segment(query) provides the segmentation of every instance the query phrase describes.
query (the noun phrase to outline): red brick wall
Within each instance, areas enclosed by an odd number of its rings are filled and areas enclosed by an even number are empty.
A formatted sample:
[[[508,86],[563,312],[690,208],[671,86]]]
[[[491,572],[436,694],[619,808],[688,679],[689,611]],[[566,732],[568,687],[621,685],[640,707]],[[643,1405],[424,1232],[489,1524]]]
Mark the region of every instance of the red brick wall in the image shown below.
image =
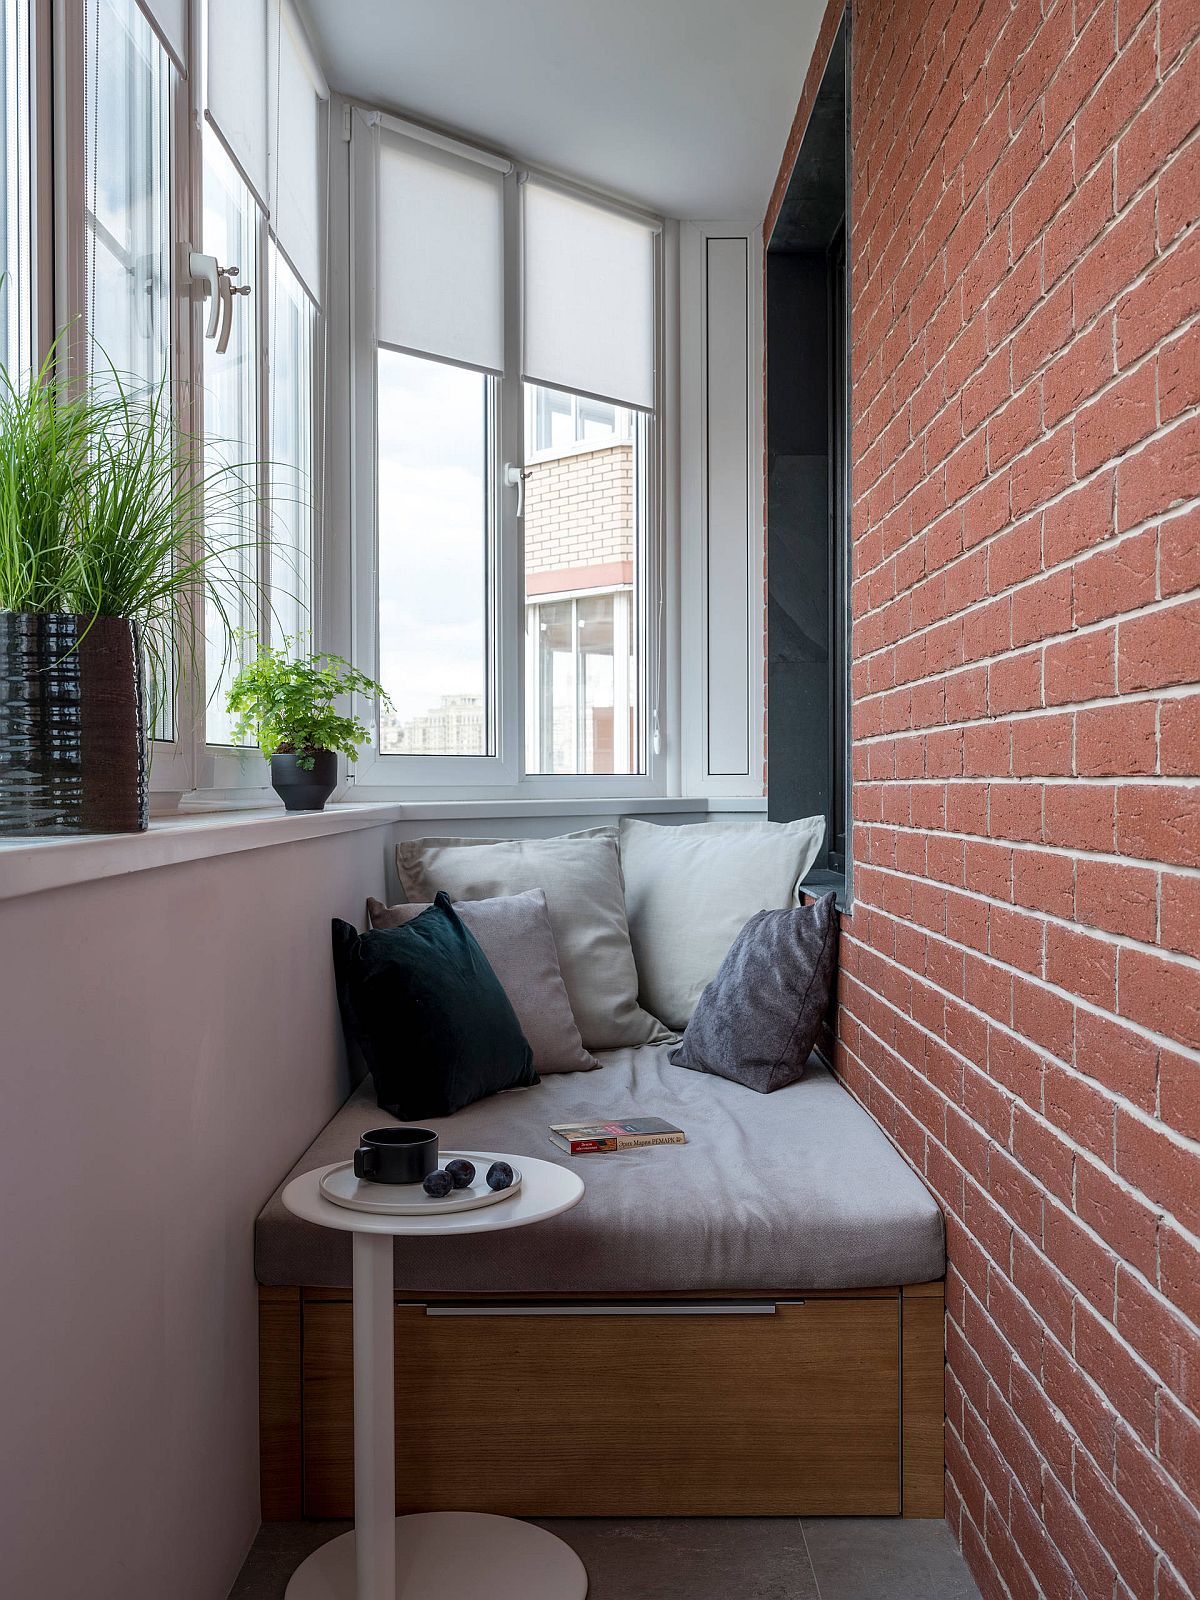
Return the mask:
[[[843,927],[838,1069],[940,1196],[948,1226],[947,1512],[985,1595],[1175,1599],[1200,1592],[1200,792],[1200,230],[1189,230],[1200,190],[1198,0],[1017,0],[864,0],[854,8],[852,84],[853,675],[855,911]]]

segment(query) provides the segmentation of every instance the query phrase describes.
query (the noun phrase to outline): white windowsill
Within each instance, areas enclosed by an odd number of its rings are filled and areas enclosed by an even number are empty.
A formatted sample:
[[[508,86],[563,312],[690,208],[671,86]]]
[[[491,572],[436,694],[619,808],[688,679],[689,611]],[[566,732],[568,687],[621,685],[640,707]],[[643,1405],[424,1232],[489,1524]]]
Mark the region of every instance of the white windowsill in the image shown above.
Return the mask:
[[[385,825],[398,820],[402,808],[391,805],[348,804],[328,806],[324,812],[286,813],[281,806],[242,811],[195,812],[153,819],[145,833],[77,836],[0,842],[0,900],[89,881],[201,859]]]
[[[510,801],[484,800],[415,803],[379,802],[334,803],[321,812],[287,814],[279,804],[240,810],[194,810],[152,819],[147,832],[0,841],[0,900],[171,865],[397,823],[403,821],[460,821],[474,818],[555,817],[594,817],[762,810],[766,803],[753,798],[734,802],[718,798],[656,798],[610,800],[575,797],[571,799]]]

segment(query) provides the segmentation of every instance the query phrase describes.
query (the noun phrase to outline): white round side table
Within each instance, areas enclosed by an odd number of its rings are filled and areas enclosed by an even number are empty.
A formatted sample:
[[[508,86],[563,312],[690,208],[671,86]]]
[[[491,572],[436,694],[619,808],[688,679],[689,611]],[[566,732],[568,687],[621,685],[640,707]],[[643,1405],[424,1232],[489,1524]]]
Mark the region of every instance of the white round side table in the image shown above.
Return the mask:
[[[486,1595],[489,1600],[585,1600],[589,1581],[580,1559],[563,1541],[528,1522],[491,1514],[449,1511],[395,1516],[394,1272],[392,1238],[467,1235],[528,1225],[561,1214],[579,1203],[585,1188],[579,1175],[551,1162],[522,1155],[511,1159],[522,1170],[522,1184],[509,1201],[469,1211],[422,1216],[391,1216],[354,1211],[326,1200],[318,1186],[329,1165],[296,1177],[283,1191],[283,1204],[300,1219],[353,1234],[354,1529],[324,1545],[302,1563],[288,1583],[285,1600],[428,1600],[435,1595]],[[494,1155],[466,1151],[478,1161],[490,1161]]]

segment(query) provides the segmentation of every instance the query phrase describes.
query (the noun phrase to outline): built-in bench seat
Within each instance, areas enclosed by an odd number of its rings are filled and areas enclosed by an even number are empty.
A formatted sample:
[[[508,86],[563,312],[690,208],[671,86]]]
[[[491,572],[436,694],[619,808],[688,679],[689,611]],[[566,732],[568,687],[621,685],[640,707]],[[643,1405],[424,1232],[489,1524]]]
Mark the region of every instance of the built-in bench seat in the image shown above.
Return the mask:
[[[503,1294],[757,1291],[786,1292],[883,1286],[939,1279],[944,1273],[943,1217],[931,1196],[867,1113],[814,1058],[800,1082],[769,1095],[670,1065],[667,1045],[606,1053],[599,1072],[547,1075],[539,1087],[491,1097],[436,1123],[443,1148],[531,1154],[575,1166],[587,1189],[579,1206],[546,1224],[461,1239],[395,1240],[395,1282],[398,1291]],[[261,1213],[255,1234],[258,1281],[267,1285],[350,1286],[350,1235],[302,1222],[283,1209],[281,1185]],[[548,1139],[548,1124],[628,1115],[665,1117],[685,1130],[688,1144],[569,1159]],[[350,1157],[362,1131],[394,1120],[377,1109],[369,1081],[356,1091],[287,1176]]]
[[[547,1124],[628,1115],[662,1116],[686,1130],[688,1144],[573,1159],[588,1188],[576,1209],[536,1226],[459,1239],[395,1240],[398,1509],[474,1509],[521,1515],[942,1515],[943,1315],[944,1234],[938,1205],[870,1117],[814,1058],[802,1082],[768,1095],[670,1065],[665,1046],[606,1053],[600,1072],[547,1076],[539,1087],[492,1097],[436,1123],[444,1149],[493,1150],[571,1162],[548,1138]],[[257,1219],[256,1258],[260,1289],[263,1516],[267,1519],[350,1516],[353,1502],[351,1257],[349,1235],[304,1224],[282,1208],[282,1183]],[[366,1084],[353,1094],[287,1177],[350,1156],[362,1131],[388,1121]],[[519,1472],[492,1471],[497,1439]],[[432,1438],[457,1441],[455,1449],[430,1449]]]

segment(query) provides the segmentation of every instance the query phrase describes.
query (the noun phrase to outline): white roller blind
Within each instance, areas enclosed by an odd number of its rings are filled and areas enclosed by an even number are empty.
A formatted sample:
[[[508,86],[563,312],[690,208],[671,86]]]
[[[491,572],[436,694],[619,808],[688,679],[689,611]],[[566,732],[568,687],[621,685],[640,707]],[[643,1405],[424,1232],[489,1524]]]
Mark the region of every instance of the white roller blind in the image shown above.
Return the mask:
[[[270,55],[268,78],[269,196],[272,231],[289,260],[314,297],[320,300],[322,263],[320,102],[329,95],[299,20],[288,1],[271,0]]]
[[[138,0],[140,8],[171,55],[180,71],[185,73],[187,60],[187,13],[186,0]]]
[[[266,0],[208,0],[206,95],[206,112],[260,203],[268,204],[268,137],[267,106],[268,60]]]
[[[567,193],[532,176],[523,184],[523,375],[526,380],[647,410],[655,405],[655,226]]]
[[[497,373],[503,371],[503,175],[493,168],[383,129],[379,131],[377,333],[382,343]]]

